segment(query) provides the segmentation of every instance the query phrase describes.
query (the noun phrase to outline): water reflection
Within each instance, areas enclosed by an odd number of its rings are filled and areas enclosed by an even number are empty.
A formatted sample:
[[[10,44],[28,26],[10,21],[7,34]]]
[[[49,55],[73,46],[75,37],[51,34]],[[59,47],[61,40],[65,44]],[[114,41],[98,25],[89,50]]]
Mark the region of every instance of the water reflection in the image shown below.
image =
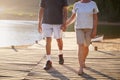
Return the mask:
[[[22,45],[33,44],[36,40],[40,40],[41,39],[41,35],[38,33],[37,26],[37,21],[24,21],[10,20],[0,20],[0,47],[4,47],[14,45]]]

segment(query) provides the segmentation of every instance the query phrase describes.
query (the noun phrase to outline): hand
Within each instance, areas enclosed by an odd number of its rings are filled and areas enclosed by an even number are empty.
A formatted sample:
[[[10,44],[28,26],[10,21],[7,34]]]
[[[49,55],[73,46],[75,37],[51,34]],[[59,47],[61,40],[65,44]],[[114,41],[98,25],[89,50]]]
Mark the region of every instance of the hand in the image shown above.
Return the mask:
[[[64,24],[61,25],[61,30],[64,31],[66,31],[66,25]]]
[[[40,22],[38,25],[38,32],[41,33],[42,31],[42,27]]]

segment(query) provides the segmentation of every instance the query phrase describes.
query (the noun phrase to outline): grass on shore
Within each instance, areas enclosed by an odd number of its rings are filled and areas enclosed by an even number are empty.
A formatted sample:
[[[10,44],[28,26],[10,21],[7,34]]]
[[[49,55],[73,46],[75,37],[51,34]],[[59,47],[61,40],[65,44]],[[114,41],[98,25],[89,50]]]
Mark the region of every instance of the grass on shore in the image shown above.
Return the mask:
[[[99,24],[97,30],[97,34],[100,35],[104,35],[104,38],[108,38],[106,39],[111,38],[120,38],[120,26],[118,25],[107,25],[101,24],[103,25]],[[71,25],[67,28],[67,31],[70,32],[74,31],[74,24],[73,24]]]

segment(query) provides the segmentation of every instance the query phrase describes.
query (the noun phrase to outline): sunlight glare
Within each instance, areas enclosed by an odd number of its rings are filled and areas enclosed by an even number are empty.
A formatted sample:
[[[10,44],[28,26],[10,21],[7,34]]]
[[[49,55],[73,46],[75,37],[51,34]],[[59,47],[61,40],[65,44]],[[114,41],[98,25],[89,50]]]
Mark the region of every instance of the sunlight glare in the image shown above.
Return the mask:
[[[3,12],[4,12],[4,8],[1,8],[0,6],[0,13]]]
[[[10,24],[9,20],[0,20],[0,25],[1,27],[10,26]]]

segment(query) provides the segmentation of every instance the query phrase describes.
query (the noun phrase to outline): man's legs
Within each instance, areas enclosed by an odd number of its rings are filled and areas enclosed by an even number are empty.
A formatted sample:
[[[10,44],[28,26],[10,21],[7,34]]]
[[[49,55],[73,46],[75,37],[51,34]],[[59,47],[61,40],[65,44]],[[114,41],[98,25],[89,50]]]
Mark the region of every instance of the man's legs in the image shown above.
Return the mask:
[[[51,44],[52,38],[51,37],[47,37],[46,40],[46,55],[48,56],[47,60],[52,60],[50,59],[51,51]]]
[[[61,55],[63,53],[61,52],[63,49],[63,43],[62,38],[58,39],[57,40],[58,47],[59,49]]]
[[[62,38],[58,39],[57,40],[59,50],[59,53],[58,51],[59,55],[58,54],[59,57],[59,64],[64,64],[63,54],[62,49],[63,51],[63,43]]]
[[[43,35],[46,39],[46,56],[47,60],[46,64],[44,68],[46,70],[50,69],[52,67],[51,56],[51,44],[52,38],[51,38],[53,30],[52,29],[52,25],[48,24],[42,24],[42,31]]]
[[[63,54],[62,49],[63,51],[63,45],[62,36],[61,25],[54,25],[53,27],[54,37],[57,41],[59,52],[58,51],[59,55],[59,64],[64,64]]]
[[[51,44],[52,38],[51,37],[47,37],[46,40],[46,56],[47,60],[46,64],[44,68],[45,70],[49,70],[52,66],[51,57]]]

